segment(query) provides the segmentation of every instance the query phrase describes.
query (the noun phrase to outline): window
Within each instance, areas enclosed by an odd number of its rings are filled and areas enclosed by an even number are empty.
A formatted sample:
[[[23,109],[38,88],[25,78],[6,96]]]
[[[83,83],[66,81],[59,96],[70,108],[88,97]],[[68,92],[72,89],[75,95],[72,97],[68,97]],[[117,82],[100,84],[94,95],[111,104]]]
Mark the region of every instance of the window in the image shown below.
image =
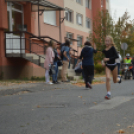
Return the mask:
[[[89,18],[86,18],[86,27],[90,29],[91,27],[91,23]]]
[[[77,41],[78,39],[77,46],[82,46],[82,41],[83,37],[81,36],[77,36]]]
[[[44,22],[51,25],[55,25],[56,27],[56,11],[45,11],[44,14]]]
[[[91,7],[90,8],[91,5],[90,4],[91,0],[86,0],[86,7],[90,9]]]
[[[101,0],[101,7],[103,7],[103,0]]]
[[[76,16],[76,20],[78,25],[82,25],[82,15],[81,14],[77,14]]]
[[[67,38],[73,39],[73,33],[71,33],[67,32],[66,35]],[[70,41],[71,46],[73,44],[71,40]]]
[[[82,5],[82,0],[76,0],[76,2]]]
[[[73,17],[72,19],[73,15],[73,12],[70,10],[66,9],[65,13],[66,19],[67,21],[72,22],[73,22]]]

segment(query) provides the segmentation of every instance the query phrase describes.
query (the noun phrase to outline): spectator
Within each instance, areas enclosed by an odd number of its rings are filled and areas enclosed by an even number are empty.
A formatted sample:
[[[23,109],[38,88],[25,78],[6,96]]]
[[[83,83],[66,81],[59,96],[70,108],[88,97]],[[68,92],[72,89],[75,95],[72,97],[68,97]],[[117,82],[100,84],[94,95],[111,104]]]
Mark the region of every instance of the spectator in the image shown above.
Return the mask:
[[[70,50],[70,41],[68,40],[67,39],[65,43],[63,47],[62,45],[61,52],[62,54],[63,52],[63,57],[62,61],[63,59],[63,64],[62,68],[61,73],[62,82],[69,82],[69,80],[67,78],[67,70],[69,65],[70,59],[70,53],[71,55]]]
[[[56,50],[57,44],[55,42],[53,45],[53,50],[55,55],[54,59],[54,63],[53,63],[55,66],[54,71],[55,69],[55,74],[52,75],[52,79],[54,84],[59,84],[58,80],[57,82],[58,72],[58,61],[60,60],[60,56],[58,55],[57,48]]]
[[[44,64],[44,66],[45,70],[46,68],[45,73],[46,84],[52,84],[54,83],[50,82],[49,69],[49,68],[53,63],[55,55],[54,56],[53,48],[51,48],[55,45],[54,44],[52,40],[49,42],[49,44],[46,49],[46,53],[45,51],[46,56]]]

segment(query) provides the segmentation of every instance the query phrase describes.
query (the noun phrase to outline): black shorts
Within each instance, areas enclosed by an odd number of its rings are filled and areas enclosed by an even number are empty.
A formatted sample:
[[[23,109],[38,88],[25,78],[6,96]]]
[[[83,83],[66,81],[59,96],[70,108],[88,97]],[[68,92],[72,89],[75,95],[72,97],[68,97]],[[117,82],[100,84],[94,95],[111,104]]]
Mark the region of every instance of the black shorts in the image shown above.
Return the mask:
[[[117,65],[118,64],[113,64],[109,65],[111,64],[106,64],[106,68],[107,66],[112,72],[114,70]]]

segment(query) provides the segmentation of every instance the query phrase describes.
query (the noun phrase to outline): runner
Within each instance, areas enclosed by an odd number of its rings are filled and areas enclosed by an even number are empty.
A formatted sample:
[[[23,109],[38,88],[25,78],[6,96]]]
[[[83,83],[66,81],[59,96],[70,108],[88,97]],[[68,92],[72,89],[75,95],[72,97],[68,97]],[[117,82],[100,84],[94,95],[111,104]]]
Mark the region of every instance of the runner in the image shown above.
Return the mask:
[[[105,40],[105,44],[106,46],[105,50],[101,51],[104,53],[105,57],[103,60],[102,64],[104,65],[102,66],[105,66],[106,77],[106,81],[107,95],[106,94],[105,99],[109,99],[111,98],[110,85],[110,75],[112,72],[113,78],[113,82],[115,83],[119,82],[117,83],[121,83],[121,78],[122,77],[118,76],[117,63],[115,61],[116,58],[119,58],[114,46],[114,42],[112,37],[111,36],[107,36]]]

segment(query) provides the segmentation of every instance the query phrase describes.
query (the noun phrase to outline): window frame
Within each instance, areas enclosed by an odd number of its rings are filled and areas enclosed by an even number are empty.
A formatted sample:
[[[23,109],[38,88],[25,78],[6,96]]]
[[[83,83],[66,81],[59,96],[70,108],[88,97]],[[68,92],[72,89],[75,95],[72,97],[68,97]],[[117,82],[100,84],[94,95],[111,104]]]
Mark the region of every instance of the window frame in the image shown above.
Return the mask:
[[[86,28],[91,29],[91,19],[86,17]],[[87,25],[87,21],[89,21],[90,22],[89,27]]]
[[[65,19],[66,21],[71,22],[73,23],[73,10],[67,8],[65,9]],[[71,17],[69,15],[68,20],[66,16],[67,11],[69,13],[70,12],[71,13]],[[70,21],[69,18],[71,18]],[[67,14],[70,15],[70,14]]]
[[[83,5],[83,0],[76,0],[76,4],[77,3],[81,5]]]
[[[44,11],[43,16],[44,14],[43,18],[43,22],[46,24],[53,26],[57,26],[57,12],[55,11]],[[55,24],[53,24],[44,20],[45,18],[45,13],[48,12],[55,12]]]
[[[85,5],[86,3],[86,8],[91,9],[91,0],[90,0],[86,0]],[[88,5],[87,6],[87,1],[88,1]]]
[[[83,26],[83,15],[79,13],[76,13],[76,21],[77,25],[82,26]],[[79,24],[78,19],[78,15],[82,16],[81,17],[81,24]]]
[[[73,37],[71,39],[73,39],[74,34],[70,32],[66,32],[66,37],[69,38],[71,38],[67,35],[71,35]],[[70,45],[73,45],[73,42],[70,40]]]
[[[82,44],[83,46],[83,36],[79,35],[77,35],[77,41],[78,39],[77,46],[80,47],[81,47]],[[81,44],[78,44],[79,40],[78,38],[81,38]]]

